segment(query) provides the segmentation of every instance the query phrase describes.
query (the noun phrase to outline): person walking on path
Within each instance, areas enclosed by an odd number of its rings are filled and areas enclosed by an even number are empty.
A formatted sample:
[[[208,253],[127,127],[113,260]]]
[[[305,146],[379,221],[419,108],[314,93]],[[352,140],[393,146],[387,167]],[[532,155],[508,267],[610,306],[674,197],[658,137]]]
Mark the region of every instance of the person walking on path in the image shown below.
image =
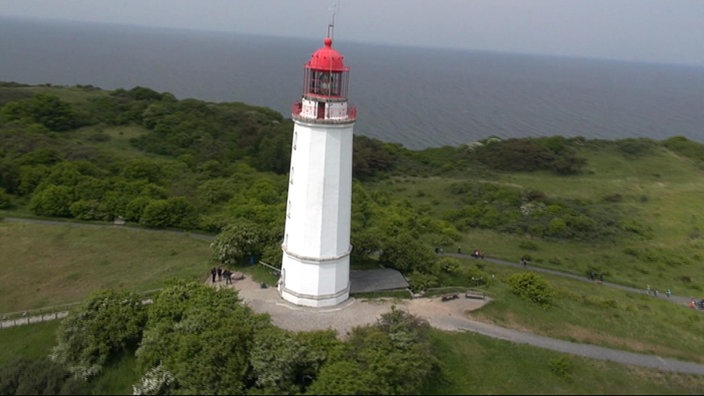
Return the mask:
[[[211,282],[214,283],[216,282],[217,269],[214,266],[211,270]]]

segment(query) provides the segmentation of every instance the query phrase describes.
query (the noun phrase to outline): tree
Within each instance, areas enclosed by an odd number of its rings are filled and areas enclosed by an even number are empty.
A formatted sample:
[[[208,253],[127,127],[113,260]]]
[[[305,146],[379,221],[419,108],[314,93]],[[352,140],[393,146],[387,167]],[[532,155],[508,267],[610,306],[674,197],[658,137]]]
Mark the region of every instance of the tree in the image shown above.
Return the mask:
[[[30,210],[37,215],[42,216],[71,217],[70,205],[73,203],[73,196],[71,188],[64,186],[49,185],[41,191],[33,195],[30,201],[29,206]]]
[[[508,279],[508,283],[512,292],[518,296],[533,303],[546,307],[550,305],[555,292],[548,282],[542,277],[532,272],[524,272],[511,275]]]
[[[353,229],[351,240],[353,247],[352,254],[354,258],[361,260],[371,257],[381,251],[385,234],[376,228],[372,227],[368,228]]]
[[[48,129],[54,131],[63,131],[72,129],[78,127],[80,124],[77,117],[69,104],[60,100],[57,96],[44,94],[37,94],[34,97],[20,101],[8,103],[0,109],[0,116],[9,120],[17,120],[28,119],[32,121],[43,125]]]
[[[10,207],[11,205],[10,195],[6,192],[4,188],[0,187],[0,209],[6,209]]]
[[[141,337],[147,318],[146,309],[139,295],[132,292],[109,290],[102,290],[92,294],[79,308],[72,312],[62,321],[57,334],[57,345],[52,349],[51,360],[64,365],[76,378],[87,380],[99,372],[108,359],[124,351],[136,349]]]
[[[85,200],[79,200],[72,203],[69,208],[72,216],[77,219],[86,220],[91,220],[108,221],[112,219],[109,210],[104,204],[97,200],[93,199],[89,199]]]
[[[0,395],[72,395],[85,394],[85,386],[83,382],[72,377],[71,373],[64,366],[45,357],[33,361],[20,356],[8,362],[0,368]]]
[[[387,150],[383,142],[379,140],[360,135],[354,136],[353,153],[353,176],[359,178],[367,178],[375,175],[380,172],[386,171],[393,168],[394,160]]]
[[[128,202],[123,211],[123,216],[125,220],[130,221],[139,222],[141,218],[145,208],[151,203],[152,199],[147,197],[142,196],[138,196]]]
[[[290,129],[291,125],[287,123],[285,124],[277,124],[275,128],[271,128],[267,136],[262,137],[256,148],[256,154],[252,158],[253,165],[260,171],[271,171],[280,174],[284,174],[288,172],[290,167],[291,147]]]
[[[140,346],[136,353],[138,366],[146,375],[161,379],[164,383],[154,387],[168,394],[243,394],[248,385],[250,371],[249,356],[255,334],[271,326],[268,316],[255,314],[241,302],[235,289],[216,289],[197,282],[173,281],[158,294],[149,308],[149,317]],[[137,386],[142,386],[147,382],[144,378]]]
[[[182,197],[174,197],[164,200],[152,200],[147,203],[143,210],[139,219],[140,224],[149,227],[157,228],[178,227],[187,229],[194,227],[196,214],[195,207]]]
[[[304,391],[307,386],[318,374],[320,368],[326,360],[332,348],[339,347],[340,341],[335,340],[336,334],[333,330],[304,333],[294,333],[274,327],[255,333],[253,346],[250,355],[250,361],[252,368],[252,375],[258,392],[269,394],[296,394]]]
[[[266,243],[265,233],[257,224],[245,221],[242,221],[226,226],[214,239],[210,245],[213,255],[213,259],[225,265],[235,265],[244,261],[252,255],[260,257]]]
[[[348,342],[331,356],[330,362],[321,368],[318,378],[307,390],[307,394],[418,394],[431,378],[438,372],[439,363],[433,355],[430,341],[427,335],[430,327],[427,323],[403,311],[392,308],[392,312],[384,314],[375,325],[353,328]]]
[[[379,258],[380,264],[397,269],[402,272],[407,274],[417,270],[423,272],[427,272],[431,270],[431,265],[434,261],[431,251],[431,248],[420,242],[409,234],[405,233],[396,237],[388,239],[382,247],[383,251]]]

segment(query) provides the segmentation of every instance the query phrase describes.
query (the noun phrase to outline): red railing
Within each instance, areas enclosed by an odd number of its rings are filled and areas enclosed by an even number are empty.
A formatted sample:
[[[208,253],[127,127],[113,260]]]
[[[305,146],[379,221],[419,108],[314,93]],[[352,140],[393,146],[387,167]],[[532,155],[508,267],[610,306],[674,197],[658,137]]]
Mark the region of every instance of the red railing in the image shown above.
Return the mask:
[[[343,119],[324,119],[321,114],[317,119],[316,117],[316,122],[331,123],[343,123],[352,121],[356,120],[357,109],[353,106],[348,106],[347,111],[347,117]],[[292,112],[292,117],[300,119],[311,120],[307,118],[301,117],[302,107],[302,103],[298,102],[293,105]]]

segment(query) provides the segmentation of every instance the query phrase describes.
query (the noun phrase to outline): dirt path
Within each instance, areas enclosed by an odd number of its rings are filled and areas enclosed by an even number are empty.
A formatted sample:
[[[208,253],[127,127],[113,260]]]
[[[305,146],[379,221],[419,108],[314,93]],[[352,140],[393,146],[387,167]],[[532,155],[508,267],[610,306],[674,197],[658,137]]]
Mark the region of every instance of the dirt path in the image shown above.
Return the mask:
[[[635,353],[606,348],[595,345],[575,343],[505,328],[468,319],[467,313],[480,308],[492,300],[481,300],[461,298],[443,302],[440,297],[431,298],[403,299],[384,299],[364,300],[352,298],[338,306],[327,308],[310,308],[293,305],[281,299],[275,287],[261,288],[259,284],[247,277],[241,280],[233,281],[233,285],[226,285],[222,282],[215,283],[215,287],[235,287],[244,302],[256,312],[269,314],[273,324],[278,327],[294,331],[305,331],[333,329],[343,340],[354,327],[375,323],[382,313],[390,312],[392,306],[427,320],[432,327],[447,331],[469,331],[495,338],[595,359],[650,368],[670,372],[704,375],[704,365],[653,355]]]
[[[390,312],[393,306],[427,320],[432,326],[447,330],[459,330],[455,327],[446,325],[448,318],[461,319],[466,318],[465,312],[477,309],[489,302],[489,298],[485,300],[460,298],[443,302],[440,297],[432,298],[419,298],[411,300],[403,299],[379,299],[367,300],[352,298],[338,306],[327,308],[312,308],[298,306],[285,301],[279,295],[274,287],[262,288],[248,276],[241,280],[233,281],[233,285],[227,285],[223,282],[217,282],[216,287],[235,287],[243,301],[256,312],[270,314],[273,324],[282,328],[295,331],[307,331],[323,329],[334,329],[343,339],[353,327],[376,323],[382,314]]]

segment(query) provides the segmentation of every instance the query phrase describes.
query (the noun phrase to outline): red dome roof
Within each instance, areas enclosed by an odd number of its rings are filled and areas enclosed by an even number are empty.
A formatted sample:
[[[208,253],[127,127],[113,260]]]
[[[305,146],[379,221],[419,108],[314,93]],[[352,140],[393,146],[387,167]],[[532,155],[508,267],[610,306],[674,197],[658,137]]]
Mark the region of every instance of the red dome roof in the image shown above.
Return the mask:
[[[312,56],[306,67],[311,69],[333,71],[343,71],[347,70],[344,65],[343,60],[344,57],[336,50],[332,48],[332,38],[326,37],[324,41],[325,46],[316,51]]]

